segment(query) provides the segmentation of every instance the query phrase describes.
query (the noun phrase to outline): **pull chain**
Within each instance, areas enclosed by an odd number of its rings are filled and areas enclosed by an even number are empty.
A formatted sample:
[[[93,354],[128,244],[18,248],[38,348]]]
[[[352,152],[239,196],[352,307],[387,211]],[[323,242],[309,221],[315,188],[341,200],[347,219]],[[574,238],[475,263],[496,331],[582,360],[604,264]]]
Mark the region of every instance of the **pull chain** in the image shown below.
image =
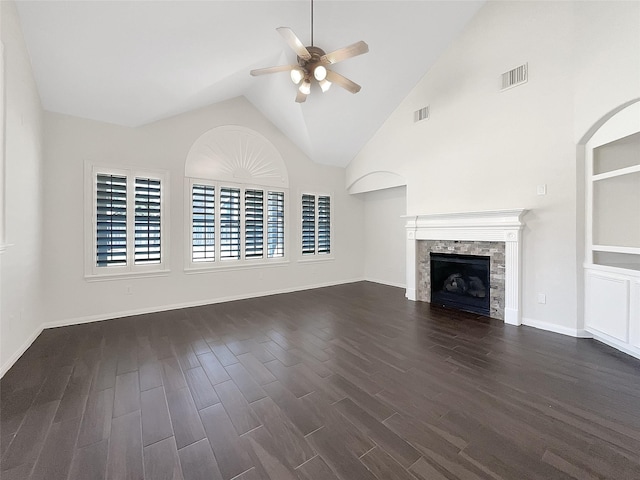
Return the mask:
[[[314,4],[313,0],[311,0],[311,46],[314,46],[314,33],[313,28],[314,18],[313,20],[314,12]]]

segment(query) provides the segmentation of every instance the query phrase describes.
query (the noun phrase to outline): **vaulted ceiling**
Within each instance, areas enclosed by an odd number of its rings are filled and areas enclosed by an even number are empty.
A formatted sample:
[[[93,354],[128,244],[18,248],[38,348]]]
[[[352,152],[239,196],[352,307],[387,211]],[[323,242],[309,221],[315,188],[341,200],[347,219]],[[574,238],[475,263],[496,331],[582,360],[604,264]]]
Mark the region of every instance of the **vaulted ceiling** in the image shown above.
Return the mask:
[[[333,69],[363,86],[355,96],[335,85],[325,94],[315,89],[304,104],[294,103],[296,88],[286,72],[251,78],[249,69],[295,63],[295,56],[275,30],[279,26],[290,26],[307,46],[310,42],[310,3],[304,0],[284,1],[177,1],[17,1],[23,30],[43,105],[46,110],[128,126],[138,126],[227,99],[243,95],[277,126],[313,160],[319,163],[346,166],[372,136],[483,4],[483,0],[467,1],[315,1],[314,43],[328,52],[360,40],[368,43],[371,52],[335,65]]]

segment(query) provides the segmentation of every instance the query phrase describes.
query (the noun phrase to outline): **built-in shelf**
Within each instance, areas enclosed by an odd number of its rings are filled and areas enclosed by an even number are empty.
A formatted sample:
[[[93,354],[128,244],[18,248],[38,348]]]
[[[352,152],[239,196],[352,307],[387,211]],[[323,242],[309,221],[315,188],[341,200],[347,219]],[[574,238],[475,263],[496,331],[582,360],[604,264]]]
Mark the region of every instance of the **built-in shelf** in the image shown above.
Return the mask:
[[[607,179],[640,172],[640,164],[633,166],[619,169],[591,176],[594,182]]]
[[[631,247],[617,246],[597,245],[593,245],[591,250],[602,252],[618,253],[629,254],[640,255],[640,247]]]
[[[586,225],[585,272],[585,329],[596,338],[623,351],[640,358],[640,101],[614,115],[596,132],[586,145],[585,158]]]

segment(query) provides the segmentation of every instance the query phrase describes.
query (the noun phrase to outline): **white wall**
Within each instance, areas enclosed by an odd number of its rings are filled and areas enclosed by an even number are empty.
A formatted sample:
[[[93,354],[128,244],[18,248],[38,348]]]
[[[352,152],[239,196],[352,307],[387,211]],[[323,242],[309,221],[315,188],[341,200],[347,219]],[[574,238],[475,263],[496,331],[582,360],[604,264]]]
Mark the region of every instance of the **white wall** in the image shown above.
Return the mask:
[[[576,167],[576,143],[593,122],[620,104],[640,94],[640,35],[638,25],[640,2],[489,2],[401,104],[347,168],[347,186],[373,171],[391,171],[407,179],[408,214],[456,212],[527,207],[530,211],[525,217],[523,273],[523,316],[526,323],[566,333],[576,333],[581,327],[578,304],[582,285],[578,283],[582,259],[577,251],[584,240],[580,225],[579,172]],[[500,93],[500,74],[526,62],[529,66],[529,83]],[[430,119],[418,124],[413,124],[413,111],[430,104]],[[547,184],[547,196],[536,196],[536,185]],[[546,305],[537,304],[537,293],[546,293]]]
[[[3,0],[0,4],[1,22],[1,39],[4,46],[5,88],[5,124],[4,207],[5,240],[7,245],[0,247],[0,288],[0,376],[10,366],[38,334],[41,322],[42,272],[42,255],[41,244],[43,236],[42,223],[42,171],[43,167],[42,144],[42,111],[40,101],[14,3]]]
[[[406,243],[404,226],[407,219],[401,218],[406,212],[406,188],[403,186],[364,193],[359,195],[364,200],[364,275],[367,280],[390,285],[404,287],[406,286]]]
[[[362,279],[363,204],[360,199],[347,194],[344,188],[344,169],[314,164],[242,96],[228,101],[142,127],[133,129],[47,112],[45,119],[46,168],[45,211],[47,310],[46,323],[63,324],[98,318],[108,318],[125,313],[155,310],[183,305],[205,303]],[[285,266],[186,275],[184,271],[184,161],[193,142],[206,130],[225,124],[246,126],[264,135],[280,152],[287,166],[289,175],[290,215],[286,220],[290,233],[286,247],[291,252],[290,263]],[[84,161],[105,165],[128,165],[168,170],[170,174],[170,274],[162,277],[101,281],[84,280],[83,247]],[[334,235],[332,250],[336,260],[321,262],[299,262],[298,218],[300,208],[296,200],[303,189],[332,193],[332,208]],[[132,295],[125,295],[127,286],[131,286]]]

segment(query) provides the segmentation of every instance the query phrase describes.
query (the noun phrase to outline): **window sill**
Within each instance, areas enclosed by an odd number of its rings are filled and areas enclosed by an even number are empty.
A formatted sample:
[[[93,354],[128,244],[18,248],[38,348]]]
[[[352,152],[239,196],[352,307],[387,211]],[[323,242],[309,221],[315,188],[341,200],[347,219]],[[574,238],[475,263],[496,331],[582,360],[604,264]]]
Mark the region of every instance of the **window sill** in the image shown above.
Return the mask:
[[[319,263],[330,262],[335,260],[335,257],[332,255],[314,255],[310,256],[305,256],[301,258],[298,259],[298,263]]]
[[[171,271],[167,269],[160,270],[141,272],[124,272],[108,274],[97,274],[85,275],[85,281],[92,282],[111,281],[116,280],[136,278],[147,278],[168,276]]]
[[[203,274],[227,271],[244,270],[280,267],[291,264],[287,259],[282,261],[258,262],[255,263],[251,262],[247,262],[239,264],[233,264],[224,262],[213,265],[209,265],[201,267],[188,267],[184,269],[184,273],[189,275],[196,274]]]

